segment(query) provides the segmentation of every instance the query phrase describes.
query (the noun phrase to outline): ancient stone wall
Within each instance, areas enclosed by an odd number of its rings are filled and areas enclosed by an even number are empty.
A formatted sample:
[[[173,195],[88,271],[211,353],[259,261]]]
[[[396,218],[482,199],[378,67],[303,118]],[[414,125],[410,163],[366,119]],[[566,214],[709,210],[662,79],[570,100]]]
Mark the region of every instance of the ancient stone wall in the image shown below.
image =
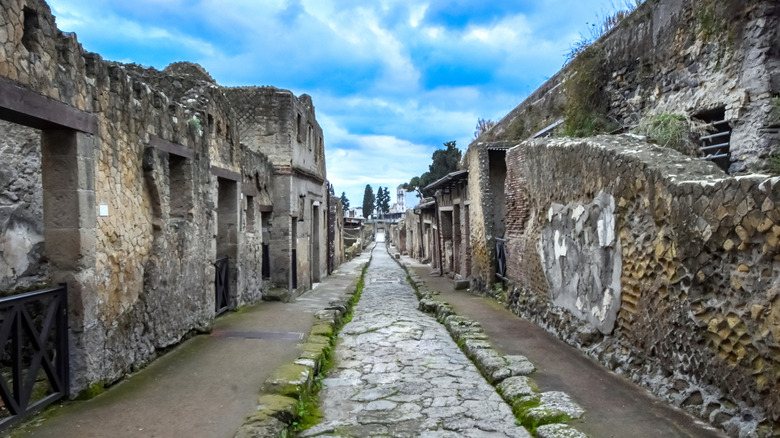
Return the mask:
[[[267,87],[222,88],[237,116],[237,131],[242,143],[250,150],[261,152],[268,157],[274,168],[273,184],[274,188],[273,209],[268,225],[271,257],[271,280],[276,285],[301,292],[310,288],[312,284],[327,274],[328,260],[327,232],[328,214],[327,200],[329,196],[325,164],[322,130],[316,120],[314,107],[308,95],[294,96],[290,91]],[[293,265],[295,264],[295,278],[291,278]]]
[[[49,285],[48,262],[44,255],[43,240],[43,222],[42,185],[40,171],[41,162],[40,141],[40,131],[0,120],[0,130],[3,134],[0,140],[0,206],[0,296],[38,289]]]
[[[505,205],[503,184],[506,176],[507,166],[504,162],[504,154],[512,143],[508,142],[497,142],[489,143],[475,142],[470,145],[465,157],[466,168],[469,172],[467,191],[469,202],[469,219],[468,223],[470,252],[469,267],[473,290],[483,292],[490,291],[490,286],[496,281],[495,239],[504,237],[507,211]]]
[[[14,279],[1,281],[23,288],[41,281],[69,284],[71,360],[71,385],[74,395],[90,385],[111,383],[155,358],[159,352],[182,340],[189,332],[209,330],[215,314],[215,258],[230,255],[232,307],[260,299],[264,285],[261,277],[262,227],[278,200],[287,213],[287,249],[290,245],[290,209],[294,199],[300,221],[297,244],[304,260],[312,253],[305,245],[311,235],[312,205],[324,201],[324,158],[312,167],[306,162],[299,167],[307,182],[290,189],[291,171],[278,183],[272,156],[266,157],[261,150],[241,144],[235,113],[222,88],[197,64],[175,63],[163,72],[105,61],[98,55],[83,51],[74,35],[60,33],[47,5],[41,0],[0,0],[0,86],[55,110],[39,112],[34,108],[3,108],[4,117],[42,129],[38,135],[5,125],[4,147],[24,150],[25,167],[0,164],[0,173],[12,183],[4,199],[19,198],[7,204],[12,211],[2,226],[4,245],[24,225],[28,268],[22,269],[21,253],[15,255]],[[313,117],[313,107],[307,95],[298,101],[286,91],[288,106]],[[317,253],[324,267],[311,272],[325,272],[326,232],[322,232]],[[43,187],[41,219],[36,192],[32,186]],[[317,216],[324,231],[328,216],[323,206]],[[39,257],[41,227],[45,243],[44,257]],[[40,164],[34,163],[33,143],[40,152]],[[35,181],[33,167],[43,176]],[[287,170],[293,154],[288,150]],[[309,200],[298,205],[304,194]],[[313,129],[312,137],[322,133]]]
[[[477,141],[518,140],[530,138],[565,118],[572,107],[603,105],[603,117],[609,129],[632,129],[645,117],[671,113],[706,118],[719,111],[732,128],[730,173],[747,172],[768,169],[770,156],[776,152],[780,133],[777,129],[777,97],[780,93],[780,51],[776,43],[780,30],[780,15],[777,2],[770,0],[743,1],[739,0],[648,0],[618,26],[594,44],[587,54],[593,62],[572,62],[549,80]],[[600,91],[584,95],[576,89],[579,83],[587,85],[580,90]],[[550,133],[563,133],[565,124],[559,124]]]
[[[509,307],[519,315],[530,318],[619,373],[629,377],[676,404],[726,430],[732,436],[775,436],[780,430],[780,378],[776,372],[780,363],[780,188],[780,179],[763,176],[727,177],[715,166],[626,136],[602,137],[586,140],[562,139],[524,142],[507,153],[507,236],[510,288]]]

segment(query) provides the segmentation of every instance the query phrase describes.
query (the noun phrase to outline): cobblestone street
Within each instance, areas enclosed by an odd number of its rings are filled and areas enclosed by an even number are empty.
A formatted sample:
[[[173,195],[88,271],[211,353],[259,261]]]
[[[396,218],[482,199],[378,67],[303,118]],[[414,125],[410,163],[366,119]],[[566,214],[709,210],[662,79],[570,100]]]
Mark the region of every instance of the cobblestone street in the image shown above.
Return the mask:
[[[383,243],[379,243],[365,277],[365,286],[361,300],[355,308],[353,319],[341,331],[335,351],[333,368],[324,380],[320,395],[323,418],[320,424],[302,434],[307,437],[341,436],[364,437],[378,436],[411,437],[531,437],[525,429],[516,425],[511,409],[452,340],[446,329],[432,317],[417,310],[418,302],[402,268],[387,254]]]

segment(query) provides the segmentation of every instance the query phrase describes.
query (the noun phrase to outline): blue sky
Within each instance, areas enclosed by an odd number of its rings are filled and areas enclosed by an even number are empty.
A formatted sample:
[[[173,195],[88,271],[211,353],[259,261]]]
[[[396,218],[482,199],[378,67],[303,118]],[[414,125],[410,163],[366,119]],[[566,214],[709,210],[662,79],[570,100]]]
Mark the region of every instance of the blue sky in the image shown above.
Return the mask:
[[[339,196],[344,191],[354,207],[361,205],[366,183],[376,191],[380,186],[394,187],[427,170],[433,151],[453,139],[464,152],[473,135],[478,118],[499,120],[562,66],[571,43],[588,33],[588,25],[616,8],[616,0],[513,0],[493,2],[478,0],[194,0],[48,0],[61,31],[75,32],[85,48],[113,61],[132,62],[161,69],[173,61],[199,62],[222,86],[269,85],[311,95],[324,133],[328,176]]]

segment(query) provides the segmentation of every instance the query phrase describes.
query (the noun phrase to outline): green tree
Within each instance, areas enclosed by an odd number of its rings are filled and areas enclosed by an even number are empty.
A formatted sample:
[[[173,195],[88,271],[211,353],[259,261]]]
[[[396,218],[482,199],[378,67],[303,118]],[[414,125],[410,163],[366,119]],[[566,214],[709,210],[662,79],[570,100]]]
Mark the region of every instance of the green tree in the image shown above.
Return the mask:
[[[456,140],[444,143],[445,148],[434,151],[432,158],[432,163],[429,167],[429,172],[424,173],[418,177],[413,177],[409,183],[404,184],[405,190],[416,190],[418,193],[418,197],[421,197],[423,188],[448,174],[457,170],[462,157],[462,152],[456,147]]]
[[[390,196],[389,191],[387,187],[383,188],[380,186],[377,193],[377,202],[376,200],[377,207],[377,211],[381,213],[388,213],[389,211]]]
[[[363,217],[367,218],[373,214],[374,210],[375,198],[373,190],[371,186],[367,184],[365,188],[364,194],[363,205],[362,203],[363,211]]]
[[[345,192],[342,192],[340,199],[344,210],[346,210],[349,208],[350,202],[348,198],[346,196]]]

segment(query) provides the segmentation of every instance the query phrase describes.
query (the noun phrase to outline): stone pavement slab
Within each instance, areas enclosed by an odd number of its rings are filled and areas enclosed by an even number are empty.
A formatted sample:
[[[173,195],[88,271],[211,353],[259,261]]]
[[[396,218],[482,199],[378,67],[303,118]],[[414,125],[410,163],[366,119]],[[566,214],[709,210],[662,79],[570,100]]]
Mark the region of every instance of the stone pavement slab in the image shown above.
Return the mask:
[[[456,290],[453,280],[440,276],[427,265],[422,264],[411,258],[402,256],[402,262],[422,279],[427,289],[437,292],[436,299],[449,303],[456,313],[480,324],[493,348],[503,355],[524,355],[537,369],[531,376],[541,391],[563,391],[586,411],[582,418],[571,421],[571,425],[588,436],[601,438],[620,437],[652,438],[659,437],[726,437],[723,433],[696,419],[687,413],[670,405],[624,377],[615,374],[538,326],[515,315],[493,300],[476,296],[465,290]],[[550,426],[541,431],[544,436],[560,426]]]
[[[342,265],[323,281],[291,303],[263,302],[220,317],[216,320],[211,334],[197,336],[181,344],[139,372],[108,389],[102,394],[87,401],[66,402],[39,415],[12,432],[14,438],[27,437],[57,438],[148,437],[232,438],[248,415],[256,410],[260,388],[272,372],[280,366],[294,361],[301,353],[302,336],[311,330],[315,313],[327,307],[329,302],[343,295],[346,290],[354,290],[357,279],[370,254],[365,252],[360,256]]]
[[[417,310],[418,301],[404,271],[386,252],[382,243],[378,243],[370,266],[366,274],[365,287],[360,301],[355,308],[353,318],[341,331],[334,355],[334,367],[324,380],[320,396],[323,419],[321,424],[302,433],[301,437],[365,437],[382,436],[405,437],[531,437],[525,429],[516,425],[511,409],[454,342],[445,328],[431,316]]]

